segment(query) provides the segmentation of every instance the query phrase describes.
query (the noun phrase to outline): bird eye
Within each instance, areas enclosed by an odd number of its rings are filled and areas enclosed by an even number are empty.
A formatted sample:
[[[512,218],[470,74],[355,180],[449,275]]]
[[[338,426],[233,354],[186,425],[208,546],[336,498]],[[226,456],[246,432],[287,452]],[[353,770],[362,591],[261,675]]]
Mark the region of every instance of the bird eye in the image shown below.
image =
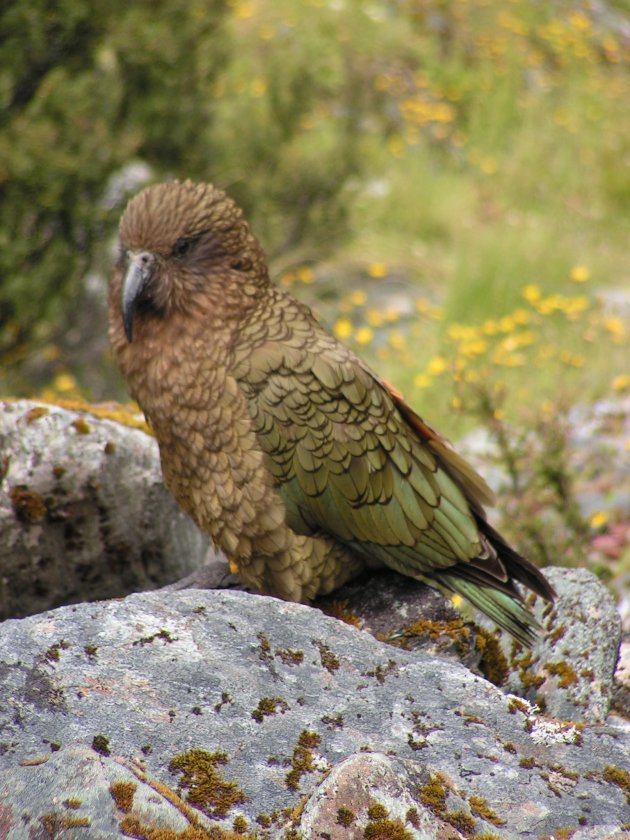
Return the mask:
[[[181,237],[176,242],[172,249],[172,256],[178,258],[182,258],[188,254],[193,248],[197,241],[197,238]]]

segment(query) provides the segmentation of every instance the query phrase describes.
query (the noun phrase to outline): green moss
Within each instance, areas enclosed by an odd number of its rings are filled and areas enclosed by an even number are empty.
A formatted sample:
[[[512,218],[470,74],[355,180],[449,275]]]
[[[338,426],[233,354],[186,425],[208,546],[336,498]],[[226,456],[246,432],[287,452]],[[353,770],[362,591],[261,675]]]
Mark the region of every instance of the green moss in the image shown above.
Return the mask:
[[[95,658],[98,648],[96,645],[85,645],[84,650],[85,654],[91,659]]]
[[[460,810],[461,811],[446,811],[443,815],[443,819],[464,834],[468,834],[474,830],[475,826],[475,821],[473,817],[464,811]]]
[[[298,742],[300,746],[311,748],[314,748],[319,746],[321,742],[321,737],[315,732],[305,730],[300,734]]]
[[[73,421],[70,425],[75,429],[78,434],[85,435],[91,433],[92,429],[89,423],[82,417],[80,417]]]
[[[346,807],[342,807],[337,810],[336,821],[340,826],[346,827],[350,826],[352,823],[356,821],[357,817],[353,811]]]
[[[529,711],[529,706],[527,702],[516,697],[511,697],[508,703],[508,710],[510,714],[515,714],[519,711],[527,715]]]
[[[615,785],[624,791],[629,804],[630,802],[630,774],[627,770],[610,765],[606,767],[602,773],[602,778],[606,781]]]
[[[509,742],[505,742],[503,745],[504,750],[512,754],[516,754],[517,750],[513,743]]]
[[[304,660],[304,650],[282,649],[276,649],[274,656],[280,658],[285,665],[294,666],[302,664]]]
[[[507,821],[500,817],[491,809],[486,800],[479,796],[471,796],[468,801],[470,809],[473,815],[492,823],[497,826],[505,825]]]
[[[367,840],[414,840],[413,836],[405,827],[403,823],[399,820],[380,819],[368,822],[364,830],[363,837]]]
[[[19,766],[23,766],[27,767],[34,766],[38,766],[47,762],[50,758],[50,756],[46,754],[29,759],[25,759],[19,762]]]
[[[82,803],[82,800],[75,798],[70,798],[63,800],[62,805],[67,809],[71,810],[75,810],[79,809]]]
[[[519,766],[525,769],[530,769],[534,767],[539,767],[540,765],[536,762],[534,758],[530,757],[522,757],[519,761]]]
[[[283,713],[290,708],[287,702],[281,698],[261,698],[256,709],[251,714],[252,718],[259,723],[262,723],[265,717],[273,715],[279,710]]]
[[[10,467],[10,463],[11,459],[10,455],[2,453],[0,456],[0,483],[4,480],[8,473]]]
[[[340,713],[336,715],[324,715],[321,719],[322,723],[323,723],[332,729],[343,729],[344,725],[344,721],[343,717]]]
[[[44,500],[41,495],[31,490],[25,485],[16,485],[10,489],[9,496],[15,514],[18,520],[27,524],[34,524],[42,521],[45,517],[47,513],[47,507]]]
[[[28,411],[24,416],[25,425],[29,425],[41,418],[49,414],[50,412],[49,408],[42,406],[36,406]]]
[[[96,752],[106,757],[110,755],[111,751],[109,745],[109,738],[103,735],[97,735],[93,737],[92,745],[92,749]]]
[[[243,840],[243,834],[224,830],[217,826],[207,829],[195,821],[189,821],[189,825],[181,831],[163,827],[156,824],[146,823],[134,815],[127,815],[120,821],[119,830],[122,835],[140,840]],[[255,835],[249,835],[251,840],[255,840]]]
[[[406,627],[402,631],[387,639],[388,643],[407,649],[411,649],[418,644],[421,639],[428,639],[434,641],[441,639],[449,639],[454,645],[456,651],[461,655],[467,652],[470,648],[472,637],[471,629],[459,618],[452,621],[443,621],[427,619],[421,619]]]
[[[259,657],[262,661],[270,661],[272,657],[271,654],[271,645],[267,637],[264,633],[260,632],[257,636],[259,643],[260,652]]]
[[[388,811],[382,803],[372,803],[368,808],[367,813],[369,820],[380,820],[385,819],[388,815]]]
[[[90,818],[86,816],[83,817],[73,816],[51,812],[40,817],[39,821],[44,830],[46,836],[52,838],[63,836],[67,836],[67,830],[74,828],[80,828],[89,827],[91,824]]]
[[[574,684],[578,683],[578,677],[574,669],[567,662],[554,663],[550,662],[546,662],[544,666],[550,675],[559,677],[558,685],[562,688],[567,688]]]
[[[348,607],[349,602],[346,598],[345,600],[333,600],[321,606],[322,612],[327,615],[338,619],[349,625],[362,629],[363,623],[361,618]]]
[[[440,772],[432,775],[427,783],[419,788],[419,796],[421,804],[428,808],[437,816],[441,816],[446,811],[446,801],[448,793],[445,777]]]
[[[556,643],[565,636],[566,632],[566,628],[562,625],[558,625],[548,636],[548,640],[552,645]]]
[[[153,643],[157,638],[167,643],[172,643],[178,640],[174,636],[173,638],[169,630],[161,629],[160,631],[149,636],[142,637],[136,640],[132,644],[132,646],[144,646]]]
[[[365,672],[363,676],[375,678],[380,684],[384,684],[386,677],[398,668],[393,660],[389,660],[388,665],[384,666],[380,664],[373,669]]]
[[[247,830],[248,826],[247,820],[241,815],[237,815],[234,819],[232,826],[234,832],[238,834],[245,834]]]
[[[180,774],[179,786],[187,792],[186,800],[210,817],[224,818],[233,806],[245,802],[245,796],[236,783],[223,780],[217,768],[228,763],[228,756],[223,752],[211,752],[201,749],[191,749],[172,759],[169,764],[170,773]]]
[[[421,740],[416,738],[413,733],[408,733],[407,738],[407,743],[410,749],[414,751],[418,751],[427,748],[428,744],[426,739]]]
[[[312,749],[320,745],[321,738],[317,733],[305,730],[299,735],[298,744],[294,750],[291,763],[291,770],[285,775],[285,782],[288,788],[292,790],[297,790],[299,786],[302,775],[314,769],[314,763]]]
[[[316,640],[313,642],[318,647],[320,654],[320,660],[323,667],[331,673],[333,673],[340,668],[340,660],[330,649],[324,642]]]
[[[486,678],[495,685],[499,687],[505,684],[510,671],[507,659],[504,654],[499,643],[498,639],[483,628],[479,628],[475,643],[477,648],[481,653],[479,665],[481,671]]]
[[[133,805],[137,785],[133,782],[125,780],[112,782],[109,789],[111,795],[118,809],[126,814],[131,812]]]
[[[407,810],[406,815],[406,819],[414,828],[419,829],[420,827],[420,822],[419,815],[417,809],[412,807]]]
[[[554,771],[560,773],[565,776],[565,777],[574,781],[578,781],[580,777],[579,773],[570,770],[564,766],[559,764],[555,764],[550,767]]]
[[[60,659],[61,650],[65,650],[69,648],[70,644],[65,640],[61,640],[60,642],[55,643],[45,652],[44,656],[47,661],[52,662],[58,662]]]
[[[223,706],[233,703],[233,699],[228,692],[222,692],[221,696],[221,700],[214,706],[214,711],[218,713],[222,710]]]

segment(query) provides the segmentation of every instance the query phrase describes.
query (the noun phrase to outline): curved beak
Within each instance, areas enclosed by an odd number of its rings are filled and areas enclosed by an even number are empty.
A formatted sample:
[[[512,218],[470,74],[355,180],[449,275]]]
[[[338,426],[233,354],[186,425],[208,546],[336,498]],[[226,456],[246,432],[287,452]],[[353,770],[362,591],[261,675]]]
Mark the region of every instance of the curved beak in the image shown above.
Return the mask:
[[[128,267],[123,281],[122,292],[122,312],[124,329],[128,342],[132,343],[134,317],[138,302],[151,276],[155,262],[155,256],[149,252],[128,252]]]

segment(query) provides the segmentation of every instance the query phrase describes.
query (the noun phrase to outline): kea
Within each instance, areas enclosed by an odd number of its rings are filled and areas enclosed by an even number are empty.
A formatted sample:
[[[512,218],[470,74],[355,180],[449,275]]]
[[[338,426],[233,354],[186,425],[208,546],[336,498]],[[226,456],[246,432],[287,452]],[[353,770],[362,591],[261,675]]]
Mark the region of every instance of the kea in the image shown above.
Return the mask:
[[[348,348],[325,331],[308,307],[271,282],[263,251],[236,203],[211,184],[175,181],[148,187],[131,199],[120,221],[120,252],[109,285],[109,327],[114,356],[157,438],[165,482],[179,504],[237,567],[243,585],[290,601],[306,601],[330,592],[368,568],[386,567],[450,593],[459,593],[522,643],[531,643],[537,625],[515,584],[519,582],[547,600],[553,599],[553,589],[534,565],[517,553],[487,521],[483,506],[493,503],[493,492],[471,466],[384,381]]]

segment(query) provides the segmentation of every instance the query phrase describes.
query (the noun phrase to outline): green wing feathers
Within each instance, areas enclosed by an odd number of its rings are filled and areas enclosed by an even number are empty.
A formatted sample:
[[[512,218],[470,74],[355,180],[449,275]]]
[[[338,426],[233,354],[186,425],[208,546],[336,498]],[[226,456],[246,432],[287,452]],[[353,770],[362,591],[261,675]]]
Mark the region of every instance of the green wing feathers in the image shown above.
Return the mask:
[[[295,343],[261,345],[247,360],[247,368],[239,379],[247,397],[257,437],[286,508],[288,525],[299,534],[327,533],[356,552],[411,576],[459,593],[521,641],[530,643],[535,622],[512,582],[519,580],[544,598],[551,598],[554,592],[536,567],[517,554],[486,522],[482,506],[493,502],[493,492],[466,462],[402,400],[402,396],[378,378],[348,350],[313,324],[310,342],[298,334]]]

